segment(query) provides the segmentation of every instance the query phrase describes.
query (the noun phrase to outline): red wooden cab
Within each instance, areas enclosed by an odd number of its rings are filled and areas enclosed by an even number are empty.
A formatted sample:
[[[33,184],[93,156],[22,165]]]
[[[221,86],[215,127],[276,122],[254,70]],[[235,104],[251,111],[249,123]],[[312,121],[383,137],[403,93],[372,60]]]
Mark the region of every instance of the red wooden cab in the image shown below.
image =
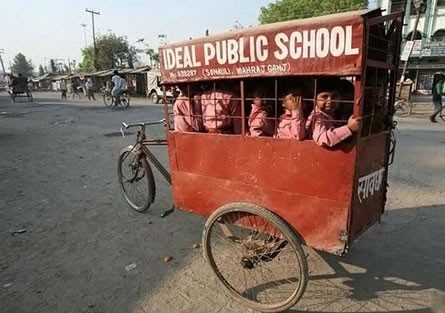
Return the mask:
[[[246,108],[245,82],[253,78],[273,80],[276,86],[283,77],[290,79],[303,77],[312,81],[315,95],[319,78],[340,77],[349,79],[354,85],[354,101],[350,103],[354,116],[363,116],[363,127],[360,133],[333,148],[320,147],[309,139],[301,141],[268,137],[252,137],[245,135],[231,135],[167,131],[174,203],[178,208],[201,215],[207,216],[223,205],[234,202],[249,202],[266,208],[282,218],[297,232],[307,245],[336,254],[344,254],[355,238],[378,221],[384,211],[387,188],[387,178],[392,148],[391,134],[395,84],[401,37],[401,12],[383,16],[380,10],[352,12],[261,26],[164,46],[160,49],[162,82],[165,86],[188,83],[229,80],[240,86],[242,107]],[[243,108],[242,119],[244,132],[246,128],[246,114]],[[280,97],[275,87],[275,105]],[[165,113],[168,118],[169,106],[165,104]]]

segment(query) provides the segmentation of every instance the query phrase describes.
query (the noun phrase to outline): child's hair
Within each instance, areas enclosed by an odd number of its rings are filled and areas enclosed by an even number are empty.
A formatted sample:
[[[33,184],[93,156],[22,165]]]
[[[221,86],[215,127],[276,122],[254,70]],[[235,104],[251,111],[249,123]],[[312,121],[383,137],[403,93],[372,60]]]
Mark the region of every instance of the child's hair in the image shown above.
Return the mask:
[[[256,89],[258,90],[254,90],[252,94],[253,98],[264,98],[264,92],[262,90]]]
[[[334,93],[334,92],[338,94],[341,89],[341,84],[342,84],[340,79],[336,77],[325,77],[318,79],[316,93],[317,95],[323,92],[329,92]]]

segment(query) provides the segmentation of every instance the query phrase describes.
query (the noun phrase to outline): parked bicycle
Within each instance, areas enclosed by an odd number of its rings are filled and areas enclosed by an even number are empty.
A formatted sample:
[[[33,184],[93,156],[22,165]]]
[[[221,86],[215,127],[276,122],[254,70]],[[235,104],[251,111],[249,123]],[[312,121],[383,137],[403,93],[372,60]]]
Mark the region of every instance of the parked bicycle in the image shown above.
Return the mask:
[[[411,80],[407,80],[402,83],[402,86],[399,82],[396,91],[397,99],[394,105],[394,114],[399,117],[406,117],[412,114],[414,105],[411,101],[412,89],[413,83]]]
[[[400,99],[396,101],[394,105],[394,112],[396,116],[401,117],[406,117],[412,114],[414,105],[410,100],[402,99]]]
[[[118,164],[118,179],[125,199],[130,206],[135,210],[141,212],[147,210],[154,201],[156,190],[154,176],[149,161],[157,168],[170,185],[171,183],[171,177],[168,171],[156,158],[149,149],[149,145],[167,145],[167,139],[152,139],[146,138],[145,127],[149,125],[165,124],[165,118],[160,121],[130,124],[122,123],[121,133],[125,138],[124,129],[135,127],[140,127],[136,137],[136,143],[123,149],[120,154]]]
[[[116,101],[116,97],[111,94],[111,90],[110,89],[106,89],[102,91],[103,95],[103,100],[106,107],[112,107],[115,105],[120,105],[125,108],[129,107],[130,103],[130,98],[128,90],[125,90],[120,96],[120,101],[118,102]]]

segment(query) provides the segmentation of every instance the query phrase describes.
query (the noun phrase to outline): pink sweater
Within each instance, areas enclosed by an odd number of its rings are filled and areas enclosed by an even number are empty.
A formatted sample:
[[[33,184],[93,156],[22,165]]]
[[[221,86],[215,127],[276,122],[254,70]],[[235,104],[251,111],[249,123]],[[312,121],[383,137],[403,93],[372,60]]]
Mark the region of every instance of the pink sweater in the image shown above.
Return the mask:
[[[277,138],[291,138],[299,140],[304,140],[306,136],[305,122],[302,111],[290,111],[286,109],[285,113],[281,116],[279,124],[277,130]]]
[[[316,108],[310,115],[307,121],[306,126],[308,134],[319,146],[325,146],[332,147],[344,140],[352,135],[352,133],[348,126],[346,125],[338,127],[333,117],[323,112]]]
[[[273,136],[274,134],[275,120],[266,118],[268,117],[267,111],[265,109],[255,106],[257,105],[252,104],[252,110],[249,117],[248,123],[250,136]]]
[[[191,104],[188,97],[180,96],[176,100],[173,106],[174,119],[175,123],[175,131],[188,132],[200,132],[204,131],[204,127],[202,117],[201,104],[197,101],[191,99]]]
[[[203,121],[205,129],[210,133],[216,133],[239,134],[241,133],[241,104],[239,100],[235,100],[236,96],[232,92],[218,91],[215,92],[211,91],[206,91],[201,96],[201,101],[203,116]]]

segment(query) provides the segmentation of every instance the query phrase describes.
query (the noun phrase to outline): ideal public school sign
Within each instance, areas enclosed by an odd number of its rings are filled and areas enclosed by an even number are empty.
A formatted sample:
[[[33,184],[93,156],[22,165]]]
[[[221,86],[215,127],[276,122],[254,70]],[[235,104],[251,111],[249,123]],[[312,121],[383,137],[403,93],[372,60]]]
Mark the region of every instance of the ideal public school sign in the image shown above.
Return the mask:
[[[342,24],[326,25],[322,27],[310,27],[311,25],[292,25],[297,21],[269,25],[273,27],[259,27],[255,29],[248,29],[244,32],[228,33],[218,36],[204,38],[167,46],[160,49],[162,79],[164,83],[208,79],[214,79],[249,76],[271,76],[295,74],[334,74],[351,75],[360,73],[363,31],[363,19],[354,18]]]

